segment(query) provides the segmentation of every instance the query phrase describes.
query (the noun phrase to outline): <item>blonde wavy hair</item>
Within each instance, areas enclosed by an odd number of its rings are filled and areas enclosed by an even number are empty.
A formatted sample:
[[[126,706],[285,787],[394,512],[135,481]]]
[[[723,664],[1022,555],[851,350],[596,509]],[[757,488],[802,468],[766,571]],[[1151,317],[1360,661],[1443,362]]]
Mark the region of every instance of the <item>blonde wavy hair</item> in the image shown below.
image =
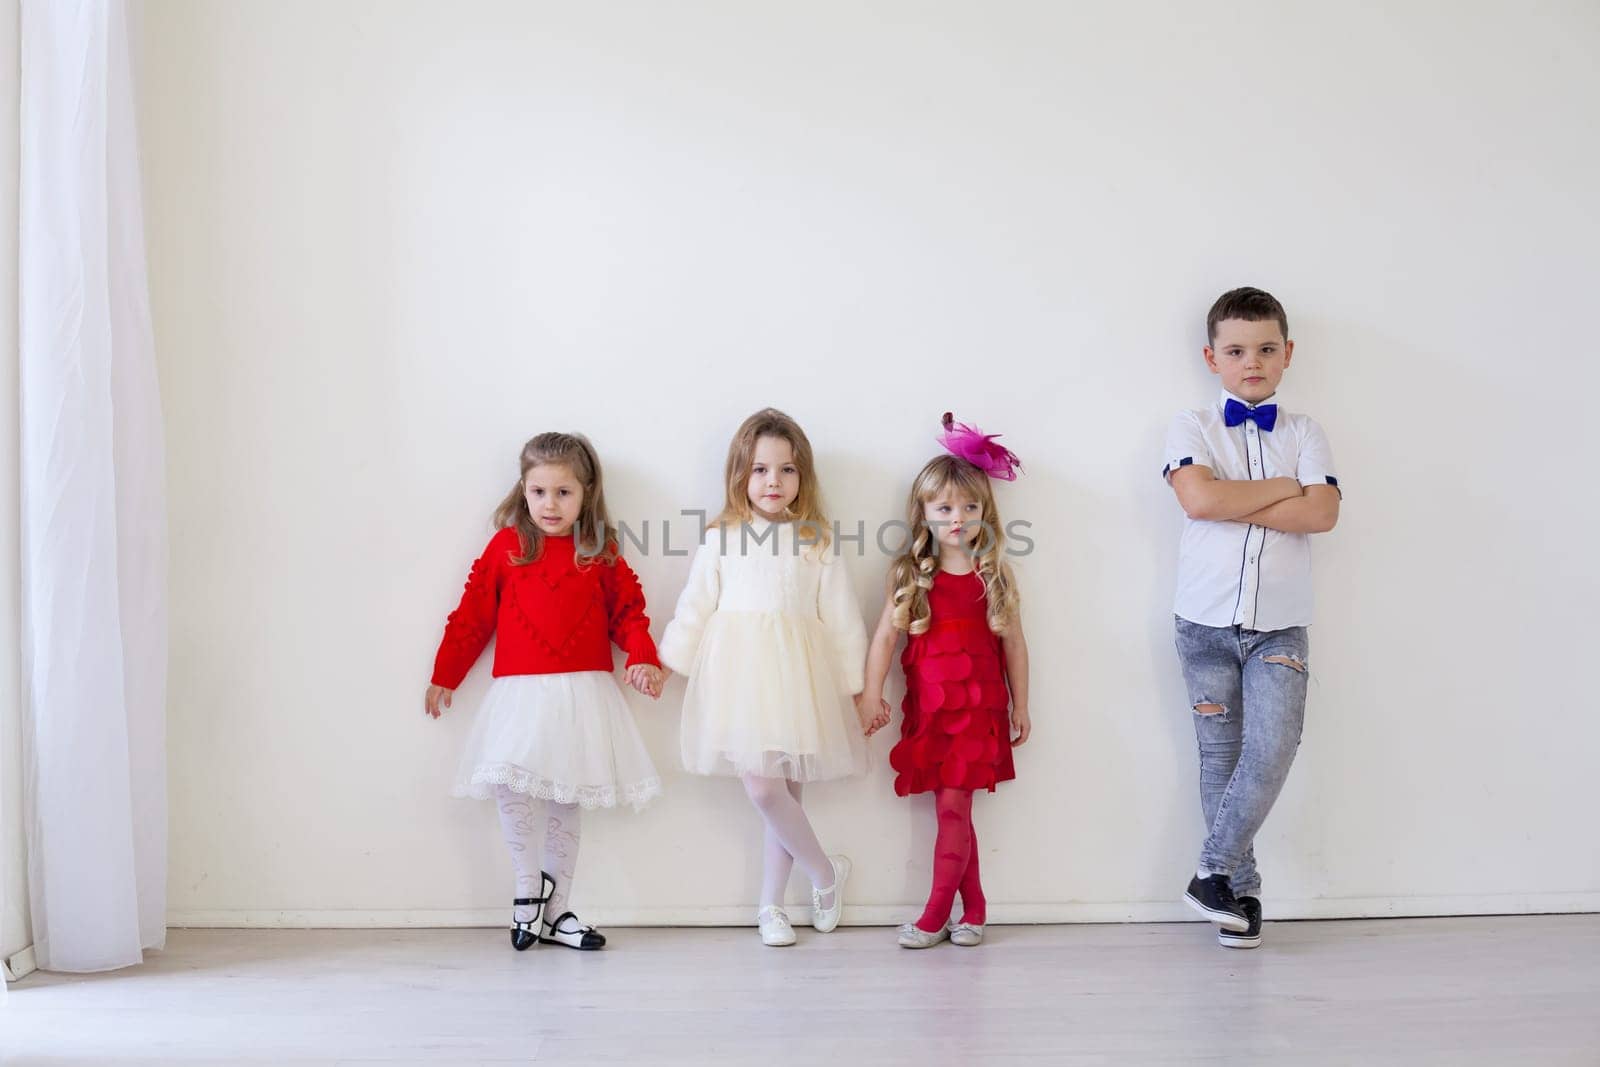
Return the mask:
[[[765,408],[748,417],[739,427],[730,443],[725,466],[725,505],[709,526],[724,527],[754,520],[755,513],[748,496],[748,482],[752,472],[757,441],[764,436],[778,438],[790,443],[794,463],[799,472],[800,486],[796,499],[788,509],[786,518],[797,523],[797,531],[818,552],[827,547],[831,541],[816,474],[811,445],[803,430],[790,416],[773,408]]]
[[[1013,572],[1004,558],[1005,535],[988,476],[966,460],[950,455],[942,455],[928,462],[913,482],[908,498],[906,518],[910,531],[909,547],[891,564],[892,625],[913,635],[925,632],[931,623],[928,596],[939,568],[939,546],[925,516],[925,505],[952,489],[981,504],[983,530],[974,549],[974,565],[985,586],[989,629],[1000,635],[1018,615],[1020,599]]]
[[[567,467],[583,487],[583,496],[578,517],[573,529],[576,559],[579,567],[597,561],[609,564],[617,558],[617,531],[610,521],[604,499],[602,469],[594,448],[584,435],[576,433],[548,432],[537,435],[525,443],[520,454],[520,468],[517,482],[495,510],[492,521],[496,529],[515,528],[519,536],[521,555],[512,559],[513,565],[525,565],[538,559],[542,553],[544,534],[529,512],[524,485],[528,472],[536,466],[547,464]]]

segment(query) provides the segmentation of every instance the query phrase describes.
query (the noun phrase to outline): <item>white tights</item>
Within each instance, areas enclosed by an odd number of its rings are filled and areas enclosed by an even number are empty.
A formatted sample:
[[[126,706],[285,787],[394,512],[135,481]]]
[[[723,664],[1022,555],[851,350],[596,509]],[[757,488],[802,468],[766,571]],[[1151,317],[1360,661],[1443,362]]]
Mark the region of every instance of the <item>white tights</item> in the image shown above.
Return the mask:
[[[831,890],[834,883],[834,870],[801,805],[802,784],[784,779],[745,775],[741,778],[749,797],[765,821],[763,879],[761,906],[782,906],[786,887],[793,867],[797,862],[816,888]],[[833,896],[831,891],[823,895],[823,906],[832,906]]]
[[[497,805],[503,834],[515,871],[515,897],[537,897],[542,887],[541,871],[548,871],[555,879],[555,887],[544,911],[545,922],[552,923],[565,912],[575,871],[581,838],[581,809],[575,804],[564,804],[533,798],[503,785],[497,787]],[[535,860],[539,817],[544,814],[542,863]],[[517,922],[532,919],[533,907],[519,906],[513,910]]]

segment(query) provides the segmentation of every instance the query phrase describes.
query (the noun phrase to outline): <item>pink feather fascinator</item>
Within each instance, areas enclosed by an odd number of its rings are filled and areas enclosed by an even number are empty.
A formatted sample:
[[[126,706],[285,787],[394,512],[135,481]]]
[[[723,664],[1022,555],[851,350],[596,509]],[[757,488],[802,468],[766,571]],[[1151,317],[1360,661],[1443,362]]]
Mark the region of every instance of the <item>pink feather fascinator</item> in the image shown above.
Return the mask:
[[[1013,482],[1022,466],[1019,458],[1008,449],[998,443],[999,434],[985,434],[976,427],[954,421],[953,413],[947,412],[943,415],[943,431],[939,436],[940,443],[951,454],[969,462],[992,478]]]

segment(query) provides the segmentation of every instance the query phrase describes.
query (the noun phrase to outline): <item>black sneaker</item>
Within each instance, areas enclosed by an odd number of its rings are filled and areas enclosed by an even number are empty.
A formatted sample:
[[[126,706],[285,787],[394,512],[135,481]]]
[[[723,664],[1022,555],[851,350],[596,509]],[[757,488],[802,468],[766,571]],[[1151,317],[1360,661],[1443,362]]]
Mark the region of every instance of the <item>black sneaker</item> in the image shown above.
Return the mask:
[[[1234,897],[1228,879],[1222,875],[1212,875],[1203,879],[1197,876],[1191,879],[1184,897],[1185,902],[1205,918],[1220,925],[1225,929],[1242,933],[1247,931],[1250,925],[1248,917]]]
[[[1252,896],[1237,897],[1237,902],[1244,912],[1249,922],[1248,930],[1241,932],[1233,931],[1225,928],[1218,931],[1218,943],[1226,948],[1251,949],[1258,947],[1261,942],[1262,920],[1262,910],[1260,900]]]

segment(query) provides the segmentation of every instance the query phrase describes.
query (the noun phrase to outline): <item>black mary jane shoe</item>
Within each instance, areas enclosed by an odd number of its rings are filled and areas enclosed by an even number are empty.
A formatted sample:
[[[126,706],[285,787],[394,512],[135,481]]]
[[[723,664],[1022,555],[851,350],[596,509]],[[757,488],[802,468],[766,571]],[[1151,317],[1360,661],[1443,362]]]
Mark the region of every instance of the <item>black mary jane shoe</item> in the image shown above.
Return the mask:
[[[591,926],[585,926],[570,910],[563,913],[553,921],[545,920],[541,925],[539,940],[543,943],[553,943],[580,950],[589,951],[603,949],[606,944],[606,938]],[[541,889],[547,902],[556,887],[556,879],[547,872],[541,872]]]
[[[509,930],[511,943],[515,950],[521,952],[538,943],[544,906],[549,900],[549,889],[543,889],[544,896],[514,899],[513,923]],[[516,907],[533,907],[532,917],[526,921],[516,920]]]
[[[583,925],[573,912],[569,911],[559,916],[553,923],[544,922],[540,938],[540,942],[560,944],[570,948],[587,951],[599,950],[606,946],[606,937],[591,926]]]

